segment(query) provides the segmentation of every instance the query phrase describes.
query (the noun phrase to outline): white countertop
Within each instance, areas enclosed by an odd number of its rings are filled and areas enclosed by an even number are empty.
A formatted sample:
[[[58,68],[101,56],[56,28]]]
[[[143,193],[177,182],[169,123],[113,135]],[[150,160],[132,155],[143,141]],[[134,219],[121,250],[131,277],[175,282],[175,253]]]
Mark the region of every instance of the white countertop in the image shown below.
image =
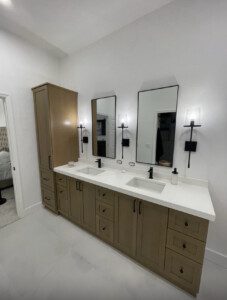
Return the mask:
[[[164,190],[160,193],[153,191],[146,190],[129,186],[126,184],[134,177],[146,178],[145,177],[128,171],[123,173],[120,169],[108,168],[103,167],[101,170],[106,171],[97,175],[92,175],[84,174],[77,171],[86,167],[94,167],[84,163],[79,162],[73,167],[65,165],[54,168],[55,172],[81,180],[122,193],[144,200],[177,210],[212,221],[215,221],[215,214],[209,191],[207,187],[190,184],[181,182],[177,185],[172,185],[167,179],[156,180],[159,182],[164,182],[165,184]]]

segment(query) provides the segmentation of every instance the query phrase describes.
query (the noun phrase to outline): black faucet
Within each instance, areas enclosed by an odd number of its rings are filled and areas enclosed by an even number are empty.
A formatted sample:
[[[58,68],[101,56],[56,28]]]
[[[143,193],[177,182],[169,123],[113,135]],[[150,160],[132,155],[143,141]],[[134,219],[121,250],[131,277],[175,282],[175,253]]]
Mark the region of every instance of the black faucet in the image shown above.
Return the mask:
[[[98,164],[98,168],[101,168],[102,165],[101,158],[97,159],[95,162],[99,163]]]
[[[153,179],[153,167],[150,167],[149,171],[148,169],[149,175],[149,179]]]

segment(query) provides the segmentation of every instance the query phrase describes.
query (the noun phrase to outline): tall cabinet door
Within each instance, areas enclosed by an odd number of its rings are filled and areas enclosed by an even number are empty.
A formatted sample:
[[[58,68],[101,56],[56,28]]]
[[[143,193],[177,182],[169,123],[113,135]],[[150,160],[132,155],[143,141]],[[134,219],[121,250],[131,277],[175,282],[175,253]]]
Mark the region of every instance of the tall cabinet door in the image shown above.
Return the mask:
[[[117,248],[122,251],[131,256],[135,256],[136,244],[136,235],[137,217],[137,213],[136,208],[137,204],[137,200],[132,197],[121,194],[116,195],[116,203],[115,226],[114,243]]]
[[[72,221],[80,225],[82,224],[82,220],[83,204],[83,195],[81,182],[75,179],[71,178],[68,179],[69,189],[69,201],[70,203],[69,216]]]
[[[77,93],[68,90],[54,85],[48,85],[48,91],[50,107],[51,133],[53,153],[53,167],[55,167],[66,164],[69,161],[78,161],[78,131],[76,127],[77,123]]]
[[[48,95],[47,86],[43,86],[36,89],[34,89],[34,99],[35,107],[36,123],[37,133],[38,143],[39,155],[40,167],[46,169],[52,169],[51,160],[51,138],[50,138],[49,107]]]
[[[140,262],[155,270],[163,270],[164,268],[165,247],[167,230],[168,213],[168,209],[164,207],[151,203],[144,201],[139,201],[138,212],[138,217],[137,240],[137,251],[136,255]]]
[[[96,193],[96,189],[94,185],[87,183],[83,182],[83,226],[89,231],[93,233],[95,233],[96,229],[96,201],[95,197]]]

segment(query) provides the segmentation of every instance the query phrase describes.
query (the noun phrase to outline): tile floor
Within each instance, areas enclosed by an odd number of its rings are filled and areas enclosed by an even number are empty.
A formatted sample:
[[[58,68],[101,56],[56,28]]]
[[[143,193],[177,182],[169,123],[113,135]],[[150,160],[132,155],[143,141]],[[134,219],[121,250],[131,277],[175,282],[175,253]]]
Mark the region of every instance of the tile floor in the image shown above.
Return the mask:
[[[12,224],[0,229],[0,300],[30,300],[58,300],[62,299],[66,300],[95,299],[99,300],[120,299],[181,300],[194,299],[190,295],[182,291],[163,279],[133,262],[128,258],[74,225],[60,216],[57,216],[41,207],[38,211]],[[197,298],[201,300],[227,300],[227,269],[223,269],[209,261],[205,261],[200,292]]]
[[[16,206],[14,192],[14,188],[12,187],[10,188],[8,188],[2,191],[2,196],[7,199],[7,202],[2,205],[0,205],[0,228],[6,226],[6,225],[14,222],[19,219],[16,211]]]

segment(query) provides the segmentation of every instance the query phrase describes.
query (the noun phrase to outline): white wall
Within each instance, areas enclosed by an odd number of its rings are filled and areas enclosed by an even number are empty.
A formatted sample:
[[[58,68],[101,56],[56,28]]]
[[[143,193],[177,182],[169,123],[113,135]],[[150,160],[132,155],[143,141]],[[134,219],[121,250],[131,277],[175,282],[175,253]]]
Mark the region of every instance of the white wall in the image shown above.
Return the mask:
[[[24,203],[24,207],[27,208],[41,201],[40,185],[39,178],[35,126],[33,100],[31,88],[39,84],[49,81],[53,83],[58,83],[57,79],[59,72],[59,66],[58,61],[42,51],[32,46],[28,43],[21,39],[4,31],[0,31],[0,93],[10,94],[11,98],[15,120],[19,161],[21,170],[22,186],[22,191]]]
[[[6,125],[5,114],[4,109],[3,102],[0,98],[0,127],[5,127]]]
[[[62,84],[79,92],[79,110],[80,118],[85,118],[89,120],[88,128],[91,133],[90,100],[95,97],[108,95],[112,92],[117,95],[117,114],[127,112],[129,116],[129,135],[132,139],[130,148],[126,150],[126,161],[135,160],[136,113],[137,99],[137,91],[144,89],[179,83],[180,84],[175,153],[175,164],[179,169],[181,175],[209,180],[209,185],[217,216],[216,222],[210,225],[208,241],[208,247],[227,255],[227,218],[226,214],[227,208],[226,178],[227,160],[226,150],[227,146],[226,132],[227,128],[227,61],[226,57],[227,41],[226,29],[227,25],[227,1],[199,0],[179,0],[172,3],[103,39],[84,50],[61,61]],[[203,127],[197,132],[198,152],[192,154],[191,169],[187,169],[187,158],[188,154],[184,152],[184,141],[189,135],[183,127],[186,109],[198,105],[202,108]],[[120,157],[120,134],[118,130],[117,157]],[[91,157],[92,150],[90,142],[87,155]]]

